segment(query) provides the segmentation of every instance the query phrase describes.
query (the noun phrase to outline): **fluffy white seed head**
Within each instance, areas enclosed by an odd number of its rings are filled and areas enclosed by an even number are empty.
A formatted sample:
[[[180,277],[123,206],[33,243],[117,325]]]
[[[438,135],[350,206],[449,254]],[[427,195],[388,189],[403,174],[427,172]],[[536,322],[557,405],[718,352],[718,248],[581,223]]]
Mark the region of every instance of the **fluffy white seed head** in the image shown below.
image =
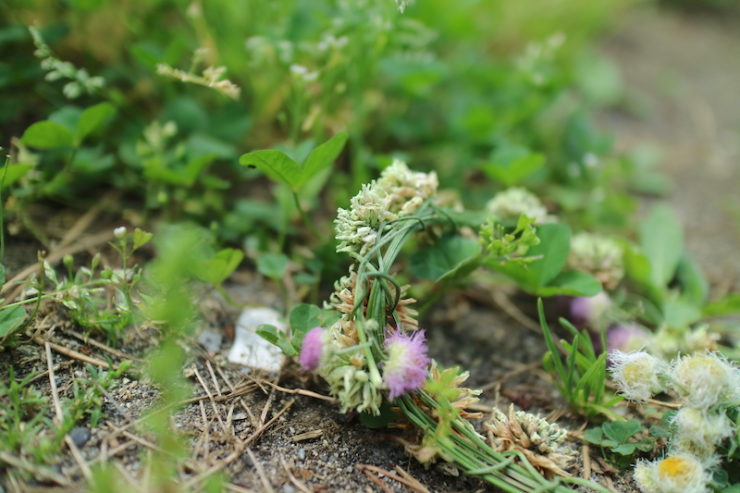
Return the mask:
[[[634,471],[634,478],[643,493],[703,493],[707,491],[706,485],[709,478],[701,462],[691,455],[685,454],[678,454],[669,456],[659,461],[648,462],[642,461],[637,464]]]
[[[733,433],[733,428],[725,413],[710,413],[694,408],[686,407],[679,410],[672,420],[676,428],[676,432],[671,442],[671,449],[676,452],[689,453],[706,460],[713,455],[718,444]]]
[[[713,353],[709,353],[702,355],[685,356],[675,361],[671,370],[671,377],[675,384],[676,391],[689,406],[705,409],[725,399],[729,400],[740,395],[740,370]]]
[[[628,399],[634,401],[643,401],[662,390],[659,376],[663,373],[663,363],[658,359],[643,351],[626,353],[617,350],[610,353],[611,369],[612,377],[622,394]]]

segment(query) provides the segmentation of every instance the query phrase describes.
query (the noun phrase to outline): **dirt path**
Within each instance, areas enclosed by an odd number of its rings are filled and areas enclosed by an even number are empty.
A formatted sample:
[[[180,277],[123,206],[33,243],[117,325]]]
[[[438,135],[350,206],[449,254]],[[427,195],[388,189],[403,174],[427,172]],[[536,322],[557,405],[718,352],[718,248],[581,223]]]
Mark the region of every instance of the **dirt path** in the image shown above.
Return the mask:
[[[688,248],[697,258],[712,283],[714,296],[740,290],[740,256],[736,253],[740,240],[740,18],[663,9],[658,12],[645,7],[620,20],[610,38],[604,43],[603,51],[617,63],[622,71],[627,97],[645,116],[639,117],[622,112],[610,112],[601,120],[608,132],[615,136],[618,150],[633,149],[638,145],[653,145],[662,151],[661,167],[674,183],[668,200],[681,216],[686,232]]]

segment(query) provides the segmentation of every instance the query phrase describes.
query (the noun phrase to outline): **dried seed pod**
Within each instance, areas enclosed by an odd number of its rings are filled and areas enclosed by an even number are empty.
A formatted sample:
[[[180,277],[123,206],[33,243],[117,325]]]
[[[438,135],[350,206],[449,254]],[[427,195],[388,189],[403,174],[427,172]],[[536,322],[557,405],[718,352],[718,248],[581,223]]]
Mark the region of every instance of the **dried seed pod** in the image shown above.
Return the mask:
[[[483,425],[488,435],[490,444],[498,452],[513,451],[520,451],[534,467],[546,473],[552,473],[563,476],[570,476],[565,470],[571,465],[575,457],[575,450],[564,443],[567,436],[568,431],[560,426],[535,415],[522,411],[515,411],[512,404],[507,415],[496,408],[490,419]]]

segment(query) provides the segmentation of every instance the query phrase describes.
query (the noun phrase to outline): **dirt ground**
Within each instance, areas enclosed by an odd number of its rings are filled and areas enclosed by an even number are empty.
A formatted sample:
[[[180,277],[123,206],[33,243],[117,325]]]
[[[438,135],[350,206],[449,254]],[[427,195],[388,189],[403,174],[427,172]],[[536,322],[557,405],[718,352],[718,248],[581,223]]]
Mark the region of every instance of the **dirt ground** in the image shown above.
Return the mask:
[[[740,20],[737,16],[695,12],[677,12],[666,9],[659,12],[646,8],[618,21],[611,37],[605,41],[602,51],[616,61],[621,70],[629,104],[637,111],[610,111],[600,120],[607,132],[615,136],[617,149],[626,150],[648,145],[661,151],[660,165],[674,186],[667,198],[673,208],[679,212],[685,229],[688,249],[696,257],[712,284],[714,297],[740,289],[740,257],[736,253],[740,240],[740,100],[738,93],[740,81]]]
[[[650,143],[662,150],[662,168],[675,184],[668,200],[679,211],[687,232],[688,246],[709,275],[715,295],[740,288],[740,259],[734,250],[740,239],[740,118],[740,20],[670,11],[658,13],[646,8],[620,21],[601,48],[622,68],[628,102],[639,110],[609,110],[599,120],[606,131],[614,135],[619,150]],[[270,376],[253,374],[224,362],[230,342],[225,338],[220,350],[210,354],[194,344],[186,373],[198,397],[173,418],[178,429],[191,437],[192,453],[188,463],[192,476],[222,467],[229,475],[236,491],[314,492],[405,491],[463,492],[496,490],[440,464],[425,469],[404,453],[399,430],[372,430],[362,427],[355,416],[339,414],[337,406],[314,396],[296,394],[298,388],[325,395],[325,385],[288,367],[279,380]],[[484,389],[481,406],[516,406],[563,418],[560,422],[573,426],[557,393],[537,365],[544,351],[541,336],[490,298],[472,290],[444,298],[421,322],[429,330],[430,354],[444,365],[459,364],[471,370],[470,386]],[[81,457],[88,464],[102,459],[121,464],[120,470],[132,478],[142,475],[142,459],[153,446],[137,422],[157,393],[143,381],[126,378],[106,396],[104,410],[107,416],[97,428],[78,431]],[[252,305],[280,306],[273,286],[246,273],[229,292],[236,300]],[[0,370],[23,360],[25,372],[44,372],[47,364],[41,345],[0,355]],[[209,315],[203,327],[219,330],[232,326],[238,314],[215,296],[206,303]],[[71,337],[60,323],[54,340],[67,347],[102,359],[107,353]],[[80,366],[62,364],[68,359],[55,353],[57,387],[65,393]],[[69,455],[53,471],[80,481],[83,471],[80,461]],[[38,491],[52,483],[23,484],[0,477],[6,491]],[[615,476],[604,483],[618,491],[635,491],[629,481]],[[147,348],[140,334],[124,351],[138,357]],[[381,469],[406,478],[407,484],[382,476]],[[600,479],[597,454],[592,452],[594,479]],[[58,486],[54,491],[79,491],[75,483]]]

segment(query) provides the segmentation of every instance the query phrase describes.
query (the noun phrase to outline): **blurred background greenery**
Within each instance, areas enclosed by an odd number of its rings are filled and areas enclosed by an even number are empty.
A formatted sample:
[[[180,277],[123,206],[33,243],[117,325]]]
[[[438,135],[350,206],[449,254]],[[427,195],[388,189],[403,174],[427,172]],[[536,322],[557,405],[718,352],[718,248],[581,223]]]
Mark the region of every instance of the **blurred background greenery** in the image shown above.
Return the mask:
[[[636,204],[627,192],[660,193],[665,185],[643,154],[615,155],[611,139],[591,123],[595,110],[625,102],[616,65],[594,51],[595,40],[618,14],[635,6],[638,0],[529,0],[525,2],[416,0],[402,11],[394,1],[155,0],[144,2],[92,0],[5,0],[0,6],[0,144],[12,156],[1,186],[11,192],[4,205],[8,221],[24,224],[25,235],[33,234],[33,203],[85,210],[111,190],[119,190],[129,224],[144,225],[155,219],[192,220],[212,230],[222,242],[246,245],[250,251],[282,251],[295,256],[300,244],[326,248],[327,257],[318,259],[314,270],[323,270],[333,254],[333,239],[309,236],[300,226],[298,212],[285,186],[267,183],[259,171],[237,165],[239,154],[265,148],[277,148],[300,160],[319,143],[340,132],[348,132],[349,142],[333,169],[320,173],[301,191],[300,200],[321,233],[328,232],[336,210],[395,156],[405,158],[414,169],[436,170],[451,202],[477,209],[504,187],[526,186],[575,227],[611,231],[623,229]],[[39,32],[35,43],[28,26]]]

